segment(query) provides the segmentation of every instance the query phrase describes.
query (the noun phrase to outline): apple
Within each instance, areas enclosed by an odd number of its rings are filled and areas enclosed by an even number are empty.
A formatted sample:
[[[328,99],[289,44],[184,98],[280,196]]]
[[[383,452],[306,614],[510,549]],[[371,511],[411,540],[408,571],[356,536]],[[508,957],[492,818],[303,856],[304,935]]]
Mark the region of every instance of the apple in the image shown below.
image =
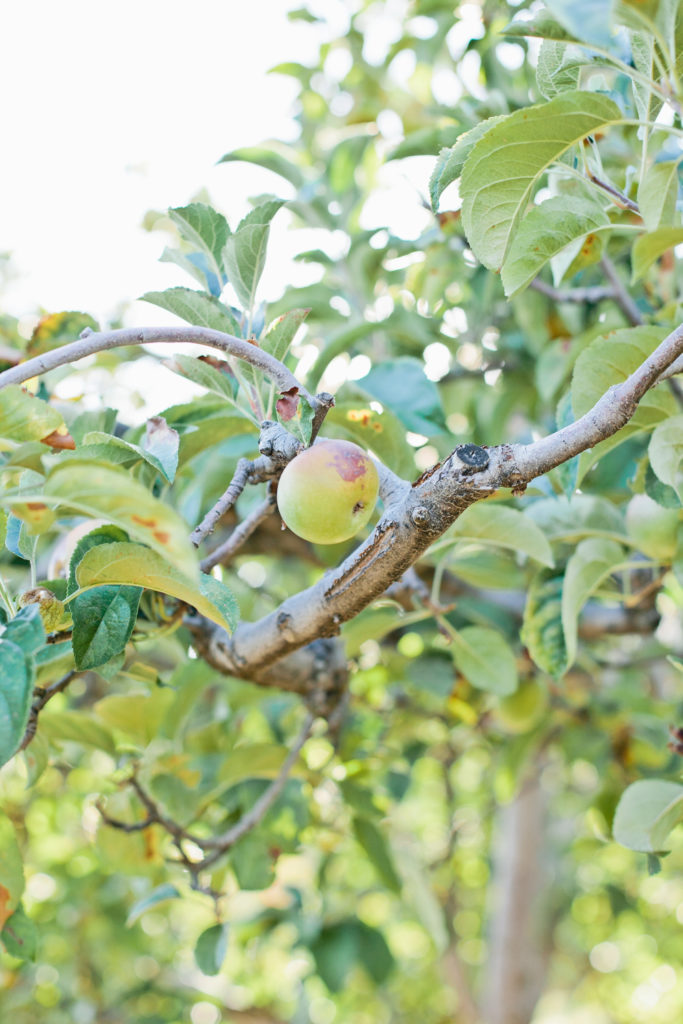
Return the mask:
[[[316,544],[335,544],[353,537],[369,520],[376,504],[379,487],[379,477],[373,461],[359,446],[345,440],[322,440],[298,454],[285,468],[278,483],[277,500],[280,514],[287,527],[302,538]]]
[[[508,733],[517,735],[527,732],[535,726],[541,719],[548,705],[548,692],[546,687],[536,679],[531,678],[522,681],[515,692],[501,699],[494,712],[494,717],[498,724]]]

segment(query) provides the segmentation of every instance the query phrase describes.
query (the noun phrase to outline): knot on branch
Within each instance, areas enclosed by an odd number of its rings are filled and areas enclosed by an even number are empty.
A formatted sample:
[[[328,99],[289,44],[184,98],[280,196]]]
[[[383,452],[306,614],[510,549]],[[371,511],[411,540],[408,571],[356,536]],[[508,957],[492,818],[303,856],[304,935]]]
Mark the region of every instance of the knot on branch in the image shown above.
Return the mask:
[[[261,430],[258,447],[260,453],[268,458],[278,467],[283,467],[289,462],[303,449],[304,445],[280,424],[270,420],[264,420],[261,425]]]

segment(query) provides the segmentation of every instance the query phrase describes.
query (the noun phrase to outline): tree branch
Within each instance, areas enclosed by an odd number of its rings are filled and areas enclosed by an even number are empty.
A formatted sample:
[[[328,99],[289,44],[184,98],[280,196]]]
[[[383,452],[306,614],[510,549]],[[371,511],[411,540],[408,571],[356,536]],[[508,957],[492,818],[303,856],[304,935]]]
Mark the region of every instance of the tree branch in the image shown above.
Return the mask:
[[[320,638],[336,635],[341,626],[386,591],[469,506],[505,486],[521,493],[530,481],[616,433],[632,416],[640,399],[683,352],[683,325],[674,330],[626,381],[611,388],[581,419],[532,444],[479,448],[474,445],[460,446],[446,459],[421,476],[412,486],[392,475],[385,490],[383,514],[372,535],[338,566],[309,588],[287,599],[278,609],[257,622],[240,624],[232,636],[196,617],[190,625],[198,653],[220,672],[302,692],[301,675],[291,673],[286,656]]]
[[[580,304],[585,303],[595,304],[606,299],[615,299],[615,294],[613,287],[603,286],[597,286],[567,289],[563,290],[555,288],[538,277],[530,282],[530,287],[557,303],[568,302]]]
[[[619,306],[631,325],[636,326],[643,324],[644,320],[637,305],[632,298],[621,279],[615,266],[611,259],[605,255],[600,262],[601,266],[613,289],[612,297]]]
[[[63,691],[79,673],[76,669],[68,672],[62,677],[44,689],[36,688],[34,694],[36,699],[32,703],[24,736],[17,752],[25,749],[32,741],[36,733],[39,714],[48,702],[58,693]]]
[[[226,564],[266,518],[273,513],[276,507],[276,499],[274,490],[270,490],[266,499],[261,503],[241,522],[236,526],[228,538],[201,561],[200,566],[202,572],[208,573],[215,565]]]
[[[225,333],[207,328],[191,326],[160,328],[127,328],[103,332],[84,331],[79,340],[44,353],[0,373],[0,388],[13,384],[20,384],[32,377],[96,353],[118,347],[164,343],[189,343],[212,347],[244,360],[262,371],[282,393],[293,389],[307,399],[317,411],[319,402],[297,380],[286,366],[256,345]]]

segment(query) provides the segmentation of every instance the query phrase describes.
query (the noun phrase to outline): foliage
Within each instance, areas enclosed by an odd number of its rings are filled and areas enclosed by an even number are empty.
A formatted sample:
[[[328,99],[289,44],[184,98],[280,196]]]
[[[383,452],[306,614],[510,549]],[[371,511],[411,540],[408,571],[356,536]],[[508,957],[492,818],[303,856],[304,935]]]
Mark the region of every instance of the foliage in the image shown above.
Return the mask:
[[[355,541],[328,548],[298,542],[266,517],[228,563],[208,574],[188,537],[247,459],[259,458],[259,423],[276,418],[302,445],[312,438],[314,407],[241,359],[179,354],[168,360],[132,347],[98,353],[95,364],[114,375],[123,362],[141,361],[141,381],[173,372],[194,385],[186,402],[163,409],[162,388],[143,396],[148,423],[121,424],[115,411],[61,399],[62,368],[43,375],[34,394],[14,384],[0,390],[3,532],[0,721],[2,812],[0,816],[0,1006],[18,1024],[35,1020],[35,999],[53,1023],[98,1020],[176,1023],[198,1002],[227,1011],[264,1007],[279,1021],[444,1022],[486,991],[501,923],[492,893],[505,875],[504,823],[534,779],[547,818],[540,852],[534,922],[550,961],[539,982],[538,1020],[570,1021],[567,1005],[620,1022],[674,1020],[683,1012],[680,877],[680,758],[681,662],[682,553],[681,390],[674,380],[657,383],[622,430],[536,480],[523,496],[506,490],[469,507],[418,562],[416,581],[377,600],[341,627],[352,670],[348,708],[329,730],[320,716],[309,734],[299,696],[221,674],[196,654],[187,609],[229,629],[271,613],[353,550]],[[641,364],[681,319],[679,245],[683,23],[677,4],[550,3],[542,10],[491,0],[457,10],[439,0],[415,0],[390,44],[377,53],[379,5],[361,4],[344,35],[322,44],[315,68],[291,63],[274,70],[298,81],[300,140],[225,154],[268,170],[273,187],[238,225],[204,201],[169,210],[169,280],[193,278],[143,298],[189,324],[235,336],[283,362],[310,391],[335,393],[322,433],[360,443],[398,475],[413,481],[460,445],[525,444],[577,419]],[[260,288],[269,242],[288,217],[308,282],[264,299]],[[98,325],[71,311],[43,319],[29,343],[5,323],[2,341],[28,356],[53,350]],[[380,216],[407,174],[420,177],[410,238]],[[508,730],[498,708],[531,681],[544,694],[543,714]],[[260,805],[264,813],[199,874],[202,843],[237,827]],[[254,512],[264,495],[254,486],[221,521],[221,540]],[[653,534],[638,515],[646,496],[657,519]],[[69,532],[85,520],[94,528],[63,546]],[[67,371],[86,388],[88,370]],[[287,767],[297,736],[302,754]]]

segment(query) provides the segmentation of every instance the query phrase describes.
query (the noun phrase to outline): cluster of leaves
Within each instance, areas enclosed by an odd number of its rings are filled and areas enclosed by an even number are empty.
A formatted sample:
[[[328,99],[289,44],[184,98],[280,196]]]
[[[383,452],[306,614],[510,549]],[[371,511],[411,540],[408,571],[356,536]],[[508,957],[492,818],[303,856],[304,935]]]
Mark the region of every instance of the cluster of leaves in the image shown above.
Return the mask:
[[[11,757],[25,734],[34,694],[76,671],[78,679],[40,714],[36,739],[4,770],[6,818],[0,818],[0,920],[13,985],[13,957],[34,955],[36,921],[52,960],[69,976],[69,1005],[57,1007],[54,978],[41,981],[40,999],[60,1024],[86,991],[99,1011],[125,1005],[131,1019],[181,1020],[195,997],[173,978],[175,948],[195,947],[194,961],[183,961],[200,993],[226,957],[231,981],[287,1019],[306,1019],[312,1004],[332,1000],[338,1020],[442,1020],[462,1006],[463,995],[440,984],[441,964],[455,952],[473,990],[486,985],[487,883],[492,867],[492,823],[526,779],[541,772],[564,840],[554,854],[561,883],[545,909],[558,966],[552,984],[563,993],[581,985],[586,1006],[609,1003],[616,1021],[634,990],[680,953],[679,928],[653,911],[653,901],[673,911],[683,895],[673,877],[644,878],[642,862],[610,842],[611,826],[622,845],[657,856],[683,813],[677,754],[668,748],[668,728],[680,715],[680,664],[673,656],[681,598],[682,418],[675,388],[661,382],[617,435],[536,482],[523,498],[504,493],[468,509],[419,564],[433,598],[427,607],[382,600],[345,625],[342,636],[354,665],[349,715],[335,744],[314,734],[275,808],[211,871],[210,886],[226,895],[217,924],[207,898],[191,893],[169,836],[158,826],[128,833],[95,823],[94,795],[107,794],[106,815],[134,826],[143,816],[130,769],[164,815],[184,826],[222,829],[241,818],[280,770],[300,713],[295,700],[219,676],[194,658],[177,610],[188,604],[223,626],[264,614],[346,552],[288,543],[265,525],[221,580],[201,573],[188,533],[224,489],[240,457],[255,455],[259,421],[276,414],[305,442],[311,422],[305,407],[279,407],[274,388],[249,366],[178,354],[169,367],[207,393],[159,412],[142,427],[117,429],[115,410],[84,411],[55,398],[61,371],[48,375],[35,397],[17,386],[0,390],[3,504],[8,510],[0,649],[7,728],[0,729],[1,760]],[[680,275],[670,250],[683,240],[679,204],[680,130],[659,117],[663,102],[680,125],[680,21],[677,4],[548,3],[546,11],[510,20],[508,4],[486,3],[482,18],[454,23],[452,4],[422,0],[382,59],[371,59],[365,48],[376,11],[364,4],[344,37],[322,46],[318,67],[280,66],[300,83],[300,146],[272,145],[225,154],[224,162],[247,161],[270,171],[297,229],[314,230],[320,247],[299,253],[317,279],[265,306],[257,298],[272,221],[284,202],[263,196],[233,232],[224,216],[203,202],[168,211],[178,243],[161,258],[189,273],[200,288],[172,287],[144,298],[188,322],[250,340],[300,373],[307,388],[337,391],[324,433],[356,440],[405,478],[413,478],[462,443],[524,442],[580,417],[612,385],[625,379],[680,320]],[[363,226],[392,169],[410,170],[418,162],[432,206],[417,238]],[[39,324],[26,354],[48,351],[95,323],[62,313]],[[60,580],[47,571],[57,532],[73,525],[75,515],[103,520],[67,553]],[[620,971],[599,965],[586,982],[580,956],[602,943],[623,951]],[[401,119],[403,141],[392,149],[377,125],[388,108]],[[462,95],[454,107],[437,102],[436,78],[448,71]],[[642,919],[658,930],[659,954],[634,942]],[[652,1021],[681,1013],[680,991],[668,990]],[[66,924],[81,936],[77,965],[57,939]],[[139,985],[124,971],[109,975],[98,944],[115,963],[134,958]],[[543,697],[527,719],[513,700],[531,687]],[[21,1024],[27,996],[20,982],[6,1002]],[[21,856],[28,835],[29,890],[24,910]],[[29,590],[44,598],[17,611],[17,596]],[[70,437],[73,452],[44,444],[53,436]],[[116,371],[118,358],[106,353],[97,362]],[[40,890],[47,870],[59,892]],[[486,89],[472,85],[473,61]],[[59,905],[77,907],[70,923]],[[284,961],[296,963],[283,985]]]

